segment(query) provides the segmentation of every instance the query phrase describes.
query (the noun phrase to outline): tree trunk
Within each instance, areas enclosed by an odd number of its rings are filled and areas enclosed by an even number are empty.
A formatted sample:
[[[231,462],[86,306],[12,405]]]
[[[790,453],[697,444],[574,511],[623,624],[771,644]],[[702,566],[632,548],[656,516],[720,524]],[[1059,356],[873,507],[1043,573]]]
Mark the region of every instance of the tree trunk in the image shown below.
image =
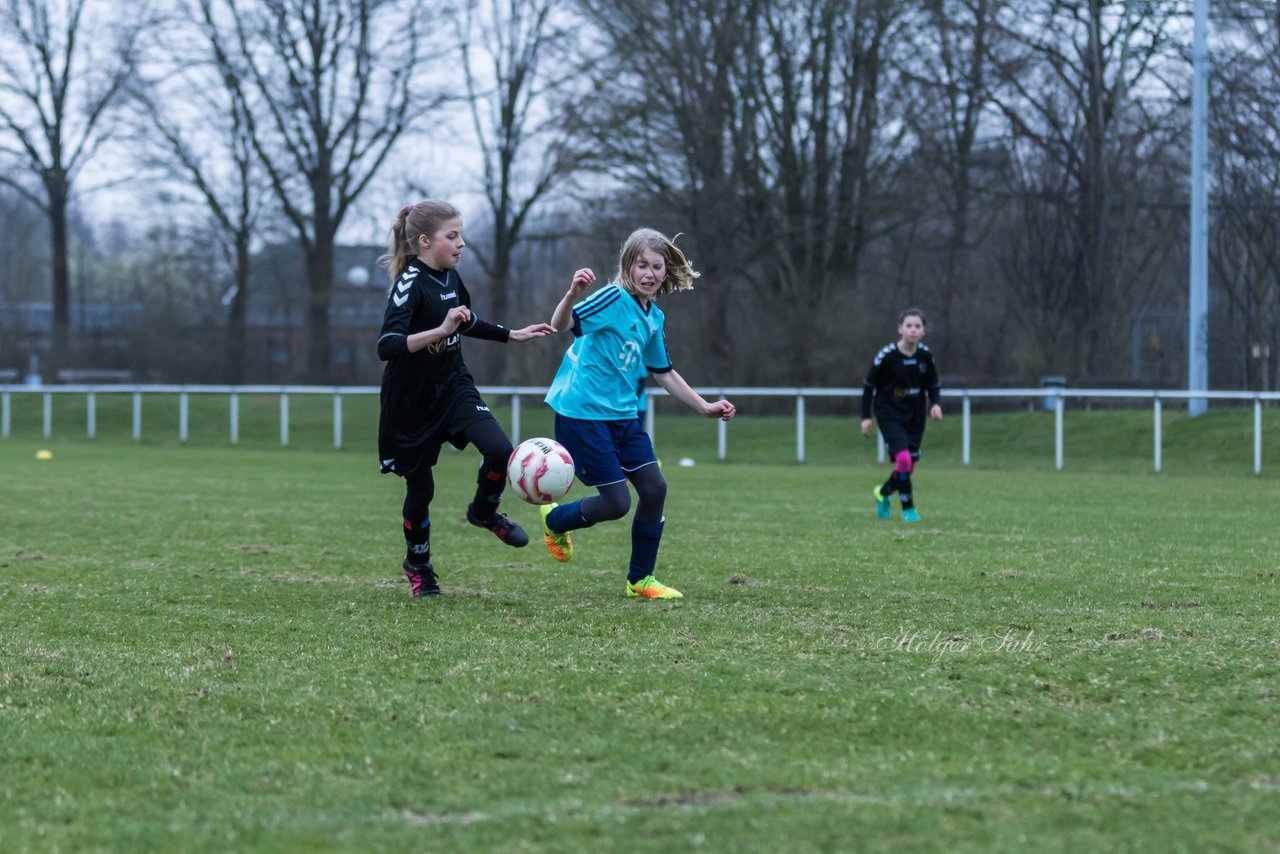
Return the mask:
[[[56,378],[56,370],[69,364],[72,355],[67,352],[71,342],[70,327],[69,248],[67,213],[68,203],[68,189],[65,175],[59,171],[50,170],[46,175],[45,182],[49,199],[48,214],[51,230],[52,314],[50,349],[46,359],[46,375],[51,379]]]
[[[315,244],[307,256],[306,268],[309,286],[308,323],[309,334],[307,352],[308,363],[304,374],[311,383],[324,384],[330,380],[330,309],[334,263],[334,237],[330,230],[322,231],[318,226]]]
[[[245,354],[246,338],[246,307],[248,300],[249,274],[250,270],[249,237],[247,230],[242,230],[235,238],[235,256],[234,293],[229,310],[227,351],[229,380],[233,384],[244,383],[246,358]]]

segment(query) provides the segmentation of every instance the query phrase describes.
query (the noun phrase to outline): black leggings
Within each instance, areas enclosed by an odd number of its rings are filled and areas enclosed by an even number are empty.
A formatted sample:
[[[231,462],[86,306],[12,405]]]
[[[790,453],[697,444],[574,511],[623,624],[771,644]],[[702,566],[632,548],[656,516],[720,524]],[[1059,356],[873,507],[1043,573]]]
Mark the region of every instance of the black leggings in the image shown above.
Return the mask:
[[[463,435],[480,453],[482,458],[477,477],[477,488],[474,499],[475,515],[482,519],[488,518],[496,511],[506,483],[506,467],[513,449],[512,443],[496,420],[487,418],[476,422],[464,429]],[[418,471],[406,478],[406,495],[402,511],[407,527],[425,527],[429,518],[429,506],[434,496],[435,488],[432,467],[421,467]]]

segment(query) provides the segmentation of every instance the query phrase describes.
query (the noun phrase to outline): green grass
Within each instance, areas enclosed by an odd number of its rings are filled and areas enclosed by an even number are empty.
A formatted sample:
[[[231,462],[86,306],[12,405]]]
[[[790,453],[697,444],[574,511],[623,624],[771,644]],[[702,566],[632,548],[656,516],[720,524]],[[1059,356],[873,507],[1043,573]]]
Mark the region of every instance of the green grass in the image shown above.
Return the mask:
[[[277,403],[269,397],[235,449],[215,411],[186,448],[160,434],[137,445],[107,429],[100,397],[98,442],[59,428],[47,441],[23,414],[0,453],[0,850],[368,851],[989,850],[1256,850],[1280,847],[1280,667],[1274,472],[1251,476],[1251,414],[1224,410],[1194,421],[1169,415],[1164,475],[1150,474],[1150,413],[1068,413],[1067,471],[1052,471],[1052,417],[1037,413],[975,418],[974,466],[958,465],[959,419],[931,426],[917,485],[923,525],[875,520],[869,490],[885,473],[850,422],[815,418],[806,440],[810,464],[795,466],[793,421],[746,417],[730,425],[730,463],[714,463],[715,425],[659,414],[657,439],[671,487],[659,577],[687,594],[680,603],[640,602],[622,596],[629,529],[619,522],[578,533],[575,561],[561,567],[537,545],[514,552],[461,519],[474,477],[475,453],[446,454],[438,472],[433,534],[444,597],[413,601],[399,572],[401,482],[377,473],[368,435],[373,416],[349,401],[347,451],[327,451],[329,403],[297,409],[290,449],[278,449]],[[525,435],[551,431],[529,407]],[[508,508],[534,530],[535,508]]]

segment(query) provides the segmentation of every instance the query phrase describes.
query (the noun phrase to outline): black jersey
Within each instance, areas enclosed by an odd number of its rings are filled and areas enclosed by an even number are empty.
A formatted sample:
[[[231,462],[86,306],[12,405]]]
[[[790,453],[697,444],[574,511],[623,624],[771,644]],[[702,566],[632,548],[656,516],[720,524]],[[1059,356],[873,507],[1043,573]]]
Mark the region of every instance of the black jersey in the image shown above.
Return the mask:
[[[889,344],[877,353],[872,366],[865,379],[862,401],[862,418],[871,418],[874,403],[875,418],[882,421],[890,420],[902,423],[923,425],[926,413],[926,396],[930,404],[937,404],[940,399],[941,385],[932,352],[923,344],[919,344],[915,353],[909,356],[901,352],[895,344]]]
[[[481,399],[462,357],[461,342],[462,335],[506,342],[510,333],[504,327],[478,319],[475,315],[446,339],[410,354],[406,336],[439,327],[450,310],[459,306],[471,307],[471,298],[456,270],[435,271],[415,258],[410,261],[390,292],[378,343],[379,356],[387,361],[382,378],[379,452],[383,470],[404,473],[415,468],[423,446],[441,443],[441,431],[447,428],[449,441],[462,448],[465,444],[458,432],[481,418],[492,417]],[[428,464],[436,458],[430,454]]]

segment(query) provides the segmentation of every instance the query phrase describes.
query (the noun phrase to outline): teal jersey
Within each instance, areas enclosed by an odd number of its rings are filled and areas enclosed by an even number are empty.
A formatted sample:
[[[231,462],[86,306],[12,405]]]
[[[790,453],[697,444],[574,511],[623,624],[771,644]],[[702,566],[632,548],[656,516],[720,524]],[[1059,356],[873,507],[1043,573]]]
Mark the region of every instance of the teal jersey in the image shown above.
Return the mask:
[[[651,300],[646,309],[619,285],[611,284],[575,306],[572,312],[575,340],[566,352],[545,400],[560,415],[585,420],[623,420],[637,417],[637,376],[644,372],[661,373],[673,370],[665,342],[664,315]]]

